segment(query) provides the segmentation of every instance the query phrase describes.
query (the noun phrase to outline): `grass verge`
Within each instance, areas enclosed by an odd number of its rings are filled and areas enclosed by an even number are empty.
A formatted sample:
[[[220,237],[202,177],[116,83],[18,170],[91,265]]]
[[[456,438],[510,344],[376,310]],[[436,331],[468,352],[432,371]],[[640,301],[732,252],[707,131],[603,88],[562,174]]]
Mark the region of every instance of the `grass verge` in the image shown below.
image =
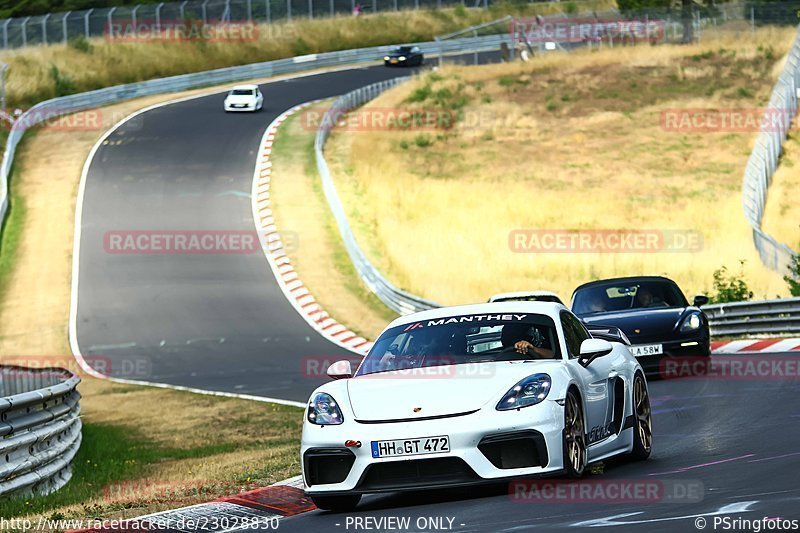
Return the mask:
[[[463,8],[409,11],[381,14],[365,14],[359,17],[347,16],[315,20],[299,19],[292,22],[259,26],[250,38],[239,40],[205,40],[182,42],[160,39],[158,35],[136,42],[117,42],[100,38],[65,45],[39,46],[0,52],[0,60],[10,65],[6,88],[9,107],[26,107],[48,98],[120,84],[167,76],[322,52],[406,42],[431,41],[433,37],[510,14],[527,15],[562,12],[566,4],[581,11],[602,10],[617,6],[615,0],[584,0],[580,2],[527,4],[500,2],[492,5],[488,10]]]
[[[291,117],[281,125],[272,150],[271,201],[277,227],[284,232],[289,232],[297,244],[288,254],[300,278],[324,309],[354,332],[368,339],[374,339],[390,320],[397,316],[381,302],[361,281],[350,260],[324,195],[316,166],[314,151],[315,129],[306,125],[314,122],[302,119],[305,113],[321,114],[331,105],[330,101],[317,104]]]
[[[368,132],[337,130],[325,148],[352,225],[368,256],[397,286],[444,304],[484,301],[492,293],[526,289],[553,289],[566,299],[580,282],[617,275],[662,274],[672,277],[690,294],[710,291],[713,271],[724,265],[732,268],[745,259],[745,277],[758,298],[786,294],[781,276],[763,267],[752,245],[750,231],[741,210],[741,175],[756,133],[674,131],[664,126],[664,113],[697,109],[746,110],[765,105],[794,34],[793,29],[765,29],[752,33],[705,32],[703,42],[687,46],[646,46],[547,54],[524,63],[441,69],[384,94],[369,107],[375,109],[432,110],[457,117],[455,126],[430,129],[393,127]],[[702,236],[701,247],[672,253],[518,253],[508,240],[517,228],[557,232],[563,230],[619,230],[694,231]]]

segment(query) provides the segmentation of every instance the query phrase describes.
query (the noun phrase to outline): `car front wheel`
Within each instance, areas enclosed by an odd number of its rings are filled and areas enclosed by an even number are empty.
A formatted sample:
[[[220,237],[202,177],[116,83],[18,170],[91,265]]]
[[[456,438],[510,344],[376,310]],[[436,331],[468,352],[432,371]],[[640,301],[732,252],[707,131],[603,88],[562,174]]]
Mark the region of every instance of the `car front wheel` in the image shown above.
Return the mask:
[[[575,391],[571,389],[567,394],[565,402],[565,417],[563,435],[563,461],[566,475],[571,478],[578,478],[582,477],[587,464],[586,441],[584,417],[580,399]]]
[[[648,393],[646,383],[643,376],[639,373],[634,376],[633,389],[633,403],[635,420],[634,425],[633,448],[631,455],[634,459],[640,460],[644,460],[648,458],[651,452],[652,444],[652,430],[651,411]]]
[[[362,495],[356,494],[354,495],[338,495],[334,496],[318,495],[311,495],[311,499],[317,508],[324,510],[338,512],[344,512],[354,510],[360,501]]]

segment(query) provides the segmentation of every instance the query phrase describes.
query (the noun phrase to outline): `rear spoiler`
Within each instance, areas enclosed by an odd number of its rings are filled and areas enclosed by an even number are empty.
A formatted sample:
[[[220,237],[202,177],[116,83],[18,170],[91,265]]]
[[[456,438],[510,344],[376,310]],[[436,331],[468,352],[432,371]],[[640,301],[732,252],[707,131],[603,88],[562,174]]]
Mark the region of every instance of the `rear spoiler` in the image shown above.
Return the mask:
[[[632,344],[625,334],[620,328],[613,326],[607,326],[594,324],[592,325],[584,324],[593,338],[597,338],[609,341],[610,342],[617,342],[628,346]]]

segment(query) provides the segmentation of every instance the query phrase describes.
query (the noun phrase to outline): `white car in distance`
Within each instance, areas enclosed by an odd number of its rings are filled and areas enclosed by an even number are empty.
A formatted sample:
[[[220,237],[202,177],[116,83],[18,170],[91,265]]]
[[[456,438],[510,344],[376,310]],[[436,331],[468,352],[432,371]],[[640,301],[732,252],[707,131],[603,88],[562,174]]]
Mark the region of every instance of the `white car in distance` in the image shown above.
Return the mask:
[[[232,88],[226,96],[224,103],[224,110],[227,112],[255,112],[260,111],[263,107],[264,97],[257,85],[240,85]]]

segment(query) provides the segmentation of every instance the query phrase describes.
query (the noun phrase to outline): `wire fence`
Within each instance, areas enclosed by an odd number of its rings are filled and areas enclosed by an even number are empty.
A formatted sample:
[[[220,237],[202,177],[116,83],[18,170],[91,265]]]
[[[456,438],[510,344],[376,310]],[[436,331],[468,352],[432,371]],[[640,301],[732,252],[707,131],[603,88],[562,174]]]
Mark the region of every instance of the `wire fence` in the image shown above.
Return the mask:
[[[76,38],[106,37],[143,30],[161,32],[172,28],[189,29],[217,23],[244,24],[287,22],[297,19],[313,19],[347,15],[393,12],[418,9],[435,9],[458,6],[474,8],[486,8],[495,3],[488,0],[186,0],[179,2],[167,2],[98,8],[0,20],[0,46],[5,49],[36,45],[63,43]],[[691,20],[699,30],[704,25],[715,25],[738,20],[750,22],[753,26],[764,23],[789,23],[797,21],[798,3],[772,3],[766,4],[730,3],[711,6],[694,5],[690,10],[658,8],[621,12],[617,10],[590,15],[599,16],[652,17],[675,22]],[[564,16],[582,16],[576,13]]]
[[[800,82],[800,26],[798,26],[798,34],[788,54],[785,65],[772,92],[770,100],[762,117],[761,128],[745,168],[742,189],[744,214],[752,228],[754,244],[764,265],[780,273],[787,274],[791,260],[795,253],[788,245],[779,242],[773,237],[763,231],[761,226],[767,199],[768,189],[781,157],[783,143],[798,111],[797,93]]]

